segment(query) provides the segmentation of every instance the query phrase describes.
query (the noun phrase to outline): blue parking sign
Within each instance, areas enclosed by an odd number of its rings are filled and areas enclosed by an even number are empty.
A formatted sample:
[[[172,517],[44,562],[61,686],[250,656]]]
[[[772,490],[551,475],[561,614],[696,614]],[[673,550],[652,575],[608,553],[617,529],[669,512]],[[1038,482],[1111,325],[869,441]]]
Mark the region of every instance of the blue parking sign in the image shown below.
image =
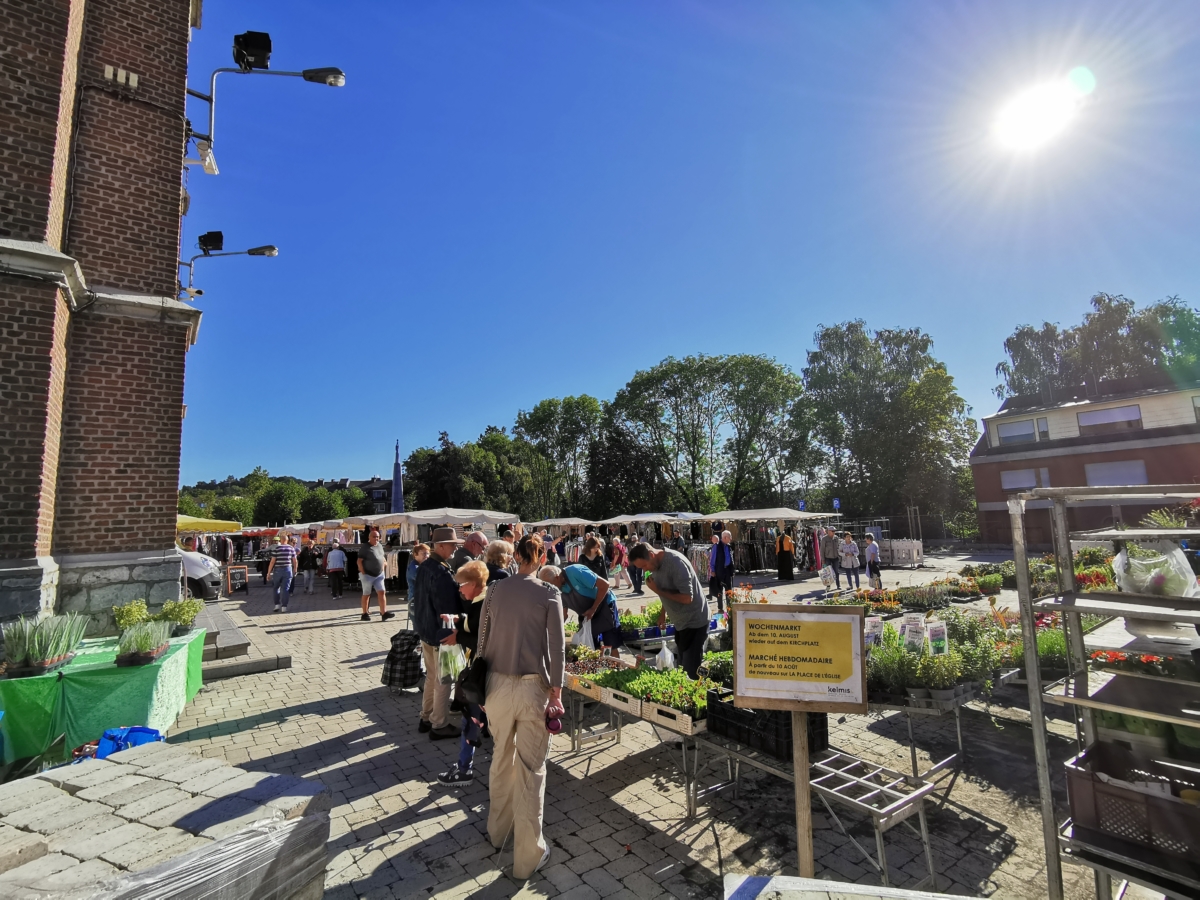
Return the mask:
[[[802,499],[798,501],[798,508],[801,512],[806,510],[806,501]]]
[[[833,510],[840,510],[840,498],[833,498]]]

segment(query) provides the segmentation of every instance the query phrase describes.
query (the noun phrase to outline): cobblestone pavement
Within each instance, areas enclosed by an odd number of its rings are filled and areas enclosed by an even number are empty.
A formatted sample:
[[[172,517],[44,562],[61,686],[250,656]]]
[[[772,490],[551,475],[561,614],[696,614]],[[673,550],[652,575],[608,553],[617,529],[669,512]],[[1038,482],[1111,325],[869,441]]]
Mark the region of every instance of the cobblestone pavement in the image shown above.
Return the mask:
[[[550,865],[523,887],[500,872],[505,863],[486,841],[487,774],[466,789],[444,790],[433,781],[456,754],[456,741],[433,742],[417,732],[420,693],[392,693],[379,683],[390,636],[404,623],[403,603],[395,604],[396,620],[360,622],[357,595],[334,602],[321,584],[315,596],[295,595],[289,614],[273,614],[266,589],[255,585],[247,599],[221,601],[234,617],[247,616],[291,649],[294,668],[206,684],[168,738],[245,768],[320,779],[334,791],[327,898],[551,896],[573,898],[719,897],[724,873],[796,874],[794,815],[791,784],[764,774],[744,772],[738,796],[727,790],[702,800],[698,818],[686,819],[677,748],[644,722],[625,727],[622,745],[595,744],[573,755],[564,736],[556,738],[551,754],[546,804],[546,833],[553,845]],[[1020,709],[968,709],[962,721],[969,760],[947,803],[928,815],[940,889],[959,894],[1032,898],[1045,896],[1043,857],[1029,731]],[[904,772],[910,763],[904,716],[855,717],[831,724],[832,744]],[[871,884],[879,877],[819,806],[813,810],[818,876]],[[894,884],[911,885],[925,874],[920,842],[901,825],[885,836]],[[953,718],[919,720],[913,725],[921,768],[954,751]],[[1092,897],[1091,873],[1067,867],[1068,897]],[[1071,755],[1070,727],[1055,722],[1054,760]],[[874,846],[869,824],[843,816],[851,835],[866,847]],[[488,755],[482,750],[476,765],[486,774]]]

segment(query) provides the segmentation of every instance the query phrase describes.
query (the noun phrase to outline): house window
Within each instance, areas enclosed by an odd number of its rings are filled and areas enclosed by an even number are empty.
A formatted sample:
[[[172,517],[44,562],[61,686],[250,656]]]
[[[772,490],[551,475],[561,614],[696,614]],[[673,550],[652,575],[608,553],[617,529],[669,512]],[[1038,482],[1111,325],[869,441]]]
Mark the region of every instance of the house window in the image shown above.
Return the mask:
[[[1142,423],[1139,405],[1128,406],[1082,412],[1077,413],[1080,435],[1093,435],[1115,433],[1133,430],[1141,430]]]
[[[1086,478],[1088,487],[1144,485],[1149,484],[1144,460],[1128,460],[1122,461],[1089,464],[1085,465]]]
[[[382,503],[375,503],[374,508],[376,513],[382,513],[387,512],[386,508],[386,504]]]
[[[1016,443],[1034,442],[1036,439],[1033,419],[1011,422],[1000,422],[995,426],[1000,445]]]
[[[1048,419],[1043,417],[1036,420],[1037,421],[1038,441],[1046,441],[1050,439],[1048,424]]]
[[[1002,489],[1008,491],[1025,490],[1040,487],[1050,487],[1049,468],[1035,469],[1006,470],[1000,472]]]
[[[372,495],[373,499],[378,500],[384,499],[384,491],[380,490],[373,490]]]
[[[1003,490],[1008,491],[1026,490],[1037,487],[1037,474],[1035,469],[1020,469],[1014,470],[1001,471],[1001,485]]]

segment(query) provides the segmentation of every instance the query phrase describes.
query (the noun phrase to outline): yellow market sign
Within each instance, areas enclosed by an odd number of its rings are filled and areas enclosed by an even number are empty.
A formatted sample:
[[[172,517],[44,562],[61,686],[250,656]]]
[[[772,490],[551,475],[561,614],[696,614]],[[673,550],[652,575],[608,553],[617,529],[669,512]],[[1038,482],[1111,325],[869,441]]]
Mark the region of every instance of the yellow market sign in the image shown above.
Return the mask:
[[[867,712],[863,644],[863,610],[859,607],[822,607],[798,604],[733,604],[735,683],[735,706],[813,711]]]

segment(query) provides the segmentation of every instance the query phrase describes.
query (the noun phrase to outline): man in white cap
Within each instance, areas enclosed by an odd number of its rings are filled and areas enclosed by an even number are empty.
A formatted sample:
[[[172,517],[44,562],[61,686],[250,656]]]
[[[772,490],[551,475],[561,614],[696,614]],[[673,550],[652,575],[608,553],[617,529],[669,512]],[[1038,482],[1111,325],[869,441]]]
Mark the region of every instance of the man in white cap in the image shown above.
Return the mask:
[[[453,527],[435,528],[432,535],[432,552],[418,569],[416,599],[414,607],[414,626],[421,639],[426,675],[418,732],[428,732],[432,741],[460,736],[461,728],[449,722],[450,702],[453,685],[442,684],[438,670],[439,644],[455,635],[455,628],[444,624],[442,616],[458,616],[466,611],[449,560],[464,542]]]
[[[326,554],[325,563],[332,596],[334,599],[341,598],[343,589],[343,579],[346,563],[346,557],[345,552],[341,550],[339,541],[334,540],[330,551]]]

